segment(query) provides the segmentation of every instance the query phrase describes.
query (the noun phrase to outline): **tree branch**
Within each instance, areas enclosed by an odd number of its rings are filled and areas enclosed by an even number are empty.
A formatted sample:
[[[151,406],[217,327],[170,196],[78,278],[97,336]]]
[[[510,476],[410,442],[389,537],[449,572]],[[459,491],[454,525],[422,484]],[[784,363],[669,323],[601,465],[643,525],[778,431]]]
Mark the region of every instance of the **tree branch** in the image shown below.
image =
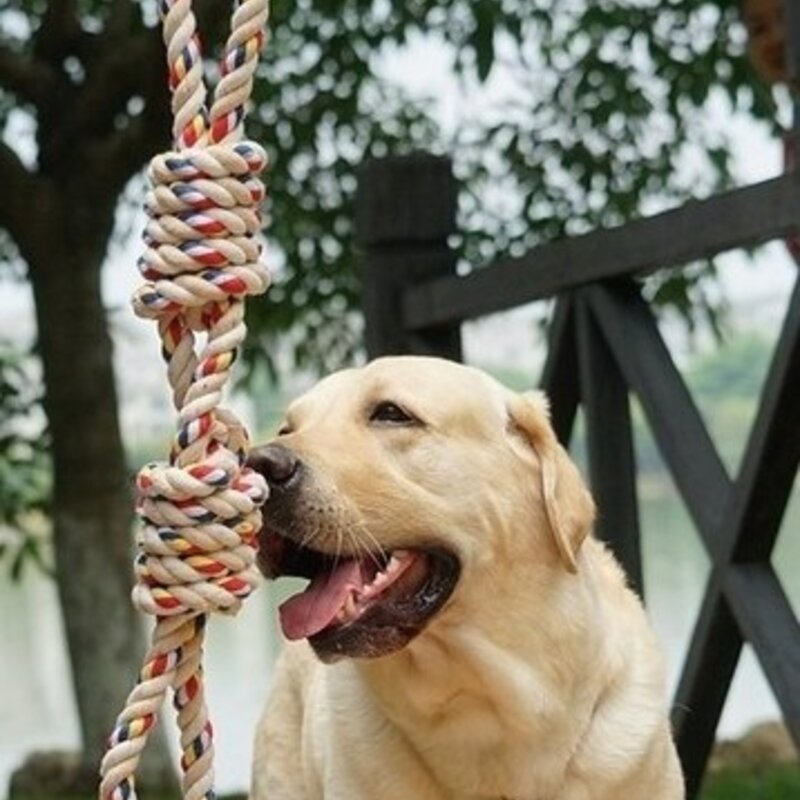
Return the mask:
[[[155,30],[142,28],[138,33],[116,40],[99,35],[94,43],[96,47],[83,82],[69,85],[70,98],[68,115],[59,111],[46,138],[41,136],[40,164],[45,171],[62,162],[76,146],[90,143],[94,146],[115,135],[119,119],[128,115],[127,106],[132,97],[140,96],[148,106],[155,98],[162,99],[166,78],[159,42]]]
[[[93,127],[102,128],[120,112],[133,94],[146,94],[147,88],[141,77],[151,74],[148,63],[155,54],[155,47],[146,34],[142,34],[136,38],[131,40],[121,47],[112,47],[96,61],[91,72],[79,93],[73,108],[75,128]]]
[[[45,102],[49,89],[55,82],[56,76],[52,69],[46,64],[32,59],[10,47],[5,42],[0,42],[0,86],[13,94],[22,101],[31,103],[38,108]]]
[[[112,5],[128,10],[120,17],[110,16],[106,28],[93,38],[91,61],[84,62],[87,69],[86,81],[79,86],[70,107],[68,128],[60,130],[42,158],[49,163],[59,163],[77,139],[92,145],[92,162],[110,185],[120,188],[155,153],[169,145],[170,107],[167,84],[167,67],[159,29],[145,27],[141,18],[130,12],[135,7],[129,0],[112,0]],[[197,0],[196,7],[202,30],[215,45],[228,24],[226,16],[219,13],[218,0]],[[139,96],[144,102],[144,111],[131,118],[127,107],[131,98]]]
[[[26,168],[17,154],[7,143],[0,141],[0,192],[0,227],[5,229],[24,254],[26,239],[25,230],[31,207],[37,207],[36,198],[39,192],[38,182],[35,176]]]
[[[192,5],[197,21],[198,29],[203,45],[203,53],[207,58],[212,52],[211,48],[224,44],[230,29],[230,13],[220,13],[220,3],[216,0],[198,0]],[[229,12],[229,5],[225,3],[224,8],[226,12]]]
[[[114,0],[114,6],[105,30],[96,37],[94,56],[86,82],[79,92],[71,112],[76,130],[90,129],[101,133],[110,126],[132,96],[139,95],[149,104],[154,101],[163,102],[165,95],[163,89],[167,82],[167,66],[159,29],[145,28],[139,16],[137,31],[131,11],[133,7],[131,0]],[[219,0],[197,0],[194,7],[201,36],[207,47],[222,44],[229,25],[227,15],[220,14]],[[117,16],[117,6],[128,11]]]
[[[34,37],[33,52],[38,58],[54,65],[60,63],[66,56],[70,54],[76,41],[82,34],[82,29],[78,19],[77,8],[77,0],[58,0],[47,3],[38,29]]]
[[[156,153],[167,148],[170,143],[171,117],[166,63],[159,29],[146,28],[139,17],[140,28],[134,38],[128,33],[121,51],[119,40],[112,52],[113,58],[99,61],[96,78],[83,94],[75,111],[77,115],[89,117],[107,115],[110,109],[117,108],[108,118],[109,128],[132,96],[139,96],[144,102],[144,108],[138,115],[127,117],[127,124],[96,140],[92,149],[92,161],[116,192],[121,191],[128,180]],[[105,47],[111,46],[111,40],[121,31],[104,31]],[[116,3],[131,5],[130,0],[115,0]],[[116,71],[116,77],[111,81],[110,73]]]
[[[169,110],[165,96],[164,101],[149,105],[143,112],[130,120],[127,125],[93,149],[92,160],[98,171],[102,172],[111,191],[118,193],[123,189],[126,182],[155,154],[169,147],[170,141]]]
[[[123,108],[132,95],[138,94],[146,98],[152,93],[153,62],[158,64],[157,76],[162,77],[166,70],[162,65],[156,31],[146,30],[122,44],[109,41],[105,52],[97,58],[87,79],[77,95],[73,110],[75,128],[103,130]]]
[[[136,5],[130,0],[111,0],[107,19],[103,33],[103,38],[111,38],[118,40],[125,36],[129,35],[131,31],[131,26],[134,20],[134,9],[139,8],[139,18],[141,21],[141,7]]]

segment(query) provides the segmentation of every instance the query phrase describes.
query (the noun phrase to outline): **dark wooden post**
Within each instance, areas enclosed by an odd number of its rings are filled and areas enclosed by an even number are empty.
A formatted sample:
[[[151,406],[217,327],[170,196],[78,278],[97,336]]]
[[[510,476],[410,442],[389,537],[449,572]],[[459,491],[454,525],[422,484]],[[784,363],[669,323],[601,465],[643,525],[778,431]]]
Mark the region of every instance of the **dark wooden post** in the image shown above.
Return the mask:
[[[567,293],[560,296],[556,303],[550,324],[548,335],[547,358],[542,371],[540,386],[549,399],[552,426],[560,442],[565,448],[569,448],[580,398],[576,336],[576,318],[575,303],[571,295]]]
[[[456,255],[449,245],[449,237],[456,232],[457,187],[449,158],[423,154],[408,156],[370,160],[361,168],[357,198],[357,239],[362,261],[362,289],[366,328],[365,333],[367,354],[371,358],[381,355],[410,353],[433,355],[462,360],[460,329],[458,325],[444,325],[411,332],[406,327],[402,312],[402,298],[406,288],[416,282],[455,273]]]
[[[786,21],[786,56],[788,68],[788,75],[794,103],[794,114],[792,135],[794,138],[795,152],[800,152],[800,106],[800,6],[796,3],[788,2],[785,9]],[[800,170],[794,170],[799,176]]]
[[[597,536],[608,544],[624,567],[633,588],[643,596],[643,585],[638,506],[636,487],[636,470],[628,392],[624,378],[586,299],[580,295],[577,305],[578,319],[577,334],[581,396],[585,416],[590,482],[598,505]]]

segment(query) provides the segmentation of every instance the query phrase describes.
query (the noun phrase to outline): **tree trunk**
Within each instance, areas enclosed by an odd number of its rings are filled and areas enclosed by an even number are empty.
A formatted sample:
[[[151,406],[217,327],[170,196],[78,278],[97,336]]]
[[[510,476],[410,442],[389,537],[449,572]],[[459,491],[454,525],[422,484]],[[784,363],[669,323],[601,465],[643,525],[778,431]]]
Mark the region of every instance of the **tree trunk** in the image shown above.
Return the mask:
[[[127,473],[118,417],[111,342],[100,287],[100,269],[113,217],[113,198],[92,227],[91,219],[78,219],[76,214],[86,214],[87,197],[81,203],[60,188],[49,193],[49,207],[39,218],[45,220],[34,251],[27,254],[34,293],[46,393],[45,408],[51,433],[54,474],[53,515],[56,573],[84,746],[82,772],[94,791],[98,766],[117,713],[134,684],[144,651],[143,623],[130,602],[132,566],[132,492]],[[173,773],[163,745],[149,748],[141,769],[142,782],[163,782]]]

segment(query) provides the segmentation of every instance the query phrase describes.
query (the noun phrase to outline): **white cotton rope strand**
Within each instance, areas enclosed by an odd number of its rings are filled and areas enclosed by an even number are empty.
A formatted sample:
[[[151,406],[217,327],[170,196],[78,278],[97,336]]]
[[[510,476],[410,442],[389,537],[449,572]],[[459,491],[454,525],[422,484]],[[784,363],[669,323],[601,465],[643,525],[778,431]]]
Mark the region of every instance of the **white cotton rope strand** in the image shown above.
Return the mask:
[[[260,261],[261,248],[255,239],[261,227],[260,207],[266,191],[258,175],[266,166],[266,153],[257,143],[242,140],[243,119],[265,35],[268,0],[244,0],[236,5],[210,113],[206,108],[207,93],[200,44],[190,0],[159,0],[172,94],[174,151],[155,157],[150,166],[145,251],[138,263],[146,282],[132,298],[136,314],[157,322],[179,424],[168,463],[151,462],[139,472],[137,513],[142,518],[133,599],[139,609],[156,617],[151,648],[113,732],[101,768],[100,800],[136,800],[135,774],[142,751],[170,688],[181,734],[184,800],[213,799],[213,740],[203,690],[202,647],[208,612],[234,613],[259,582],[255,563],[255,542],[268,489],[262,477],[244,465],[249,436],[239,420],[219,404],[245,334],[244,298],[263,293],[269,285],[269,273]]]

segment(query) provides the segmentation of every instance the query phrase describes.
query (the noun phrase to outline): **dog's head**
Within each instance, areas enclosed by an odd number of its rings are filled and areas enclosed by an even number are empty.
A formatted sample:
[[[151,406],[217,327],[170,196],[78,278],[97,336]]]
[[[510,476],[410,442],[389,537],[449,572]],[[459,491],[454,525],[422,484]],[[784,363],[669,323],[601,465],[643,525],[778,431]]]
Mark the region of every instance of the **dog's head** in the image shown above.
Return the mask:
[[[264,475],[270,488],[260,540],[259,562],[266,576],[297,575],[312,579],[306,591],[288,600],[281,608],[281,622],[288,638],[307,638],[321,658],[385,655],[406,645],[442,608],[454,605],[469,586],[474,597],[485,575],[524,570],[575,571],[578,550],[591,525],[594,507],[577,471],[552,434],[544,399],[538,393],[515,394],[478,370],[434,358],[392,357],[331,375],[291,405],[276,439],[252,451],[249,464]]]

